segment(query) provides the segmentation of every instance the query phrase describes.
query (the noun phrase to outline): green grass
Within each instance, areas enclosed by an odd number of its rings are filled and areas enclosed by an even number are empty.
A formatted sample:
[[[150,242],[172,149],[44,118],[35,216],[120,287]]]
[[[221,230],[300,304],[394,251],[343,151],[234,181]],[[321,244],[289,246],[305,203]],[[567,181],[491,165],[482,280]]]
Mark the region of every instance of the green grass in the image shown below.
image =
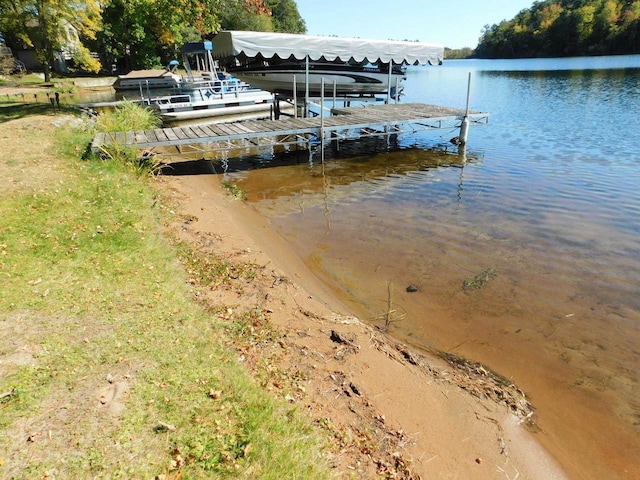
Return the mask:
[[[96,126],[100,131],[107,132],[124,132],[132,130],[158,128],[161,124],[161,119],[150,109],[141,107],[131,102],[125,102],[114,107],[113,111],[107,114],[100,115],[97,120]]]
[[[329,472],[321,455],[323,442],[310,423],[289,404],[270,397],[237,360],[232,335],[243,336],[244,312],[229,322],[193,300],[194,288],[188,283],[185,268],[199,269],[209,285],[230,285],[237,277],[250,282],[256,265],[233,265],[221,259],[199,260],[163,234],[170,206],[154,187],[151,178],[116,157],[79,159],[93,133],[89,127],[64,127],[39,131],[39,135],[55,135],[55,160],[46,162],[46,178],[36,186],[17,186],[0,192],[0,354],[6,359],[21,358],[29,361],[3,363],[6,369],[0,377],[0,393],[13,392],[0,400],[0,477],[37,478],[52,475],[58,478],[152,478],[157,475],[186,478],[328,478]],[[120,390],[123,411],[107,415],[100,399],[107,399]],[[9,161],[3,167],[8,178],[23,166]],[[12,125],[0,126],[3,135],[20,135]],[[33,159],[41,155],[34,144]]]

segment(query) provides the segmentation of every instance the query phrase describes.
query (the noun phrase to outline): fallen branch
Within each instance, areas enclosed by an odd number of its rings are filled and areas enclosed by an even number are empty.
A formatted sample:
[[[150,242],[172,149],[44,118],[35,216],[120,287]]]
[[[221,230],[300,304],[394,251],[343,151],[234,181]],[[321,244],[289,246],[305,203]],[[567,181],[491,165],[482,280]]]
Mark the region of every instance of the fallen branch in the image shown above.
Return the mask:
[[[15,394],[15,388],[10,391],[0,394],[0,400],[4,399],[5,398],[9,397]]]

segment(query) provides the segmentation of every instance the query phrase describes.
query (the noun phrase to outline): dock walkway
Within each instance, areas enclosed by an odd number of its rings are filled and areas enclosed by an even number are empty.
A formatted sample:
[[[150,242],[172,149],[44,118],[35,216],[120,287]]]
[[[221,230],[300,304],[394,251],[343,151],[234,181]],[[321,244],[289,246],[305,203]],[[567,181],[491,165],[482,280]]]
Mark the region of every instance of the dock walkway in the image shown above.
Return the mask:
[[[291,118],[276,120],[260,120],[167,128],[111,133],[100,133],[94,137],[91,147],[95,153],[115,145],[123,147],[141,149],[154,153],[160,148],[163,155],[177,155],[165,147],[174,147],[178,155],[205,152],[280,145],[303,144],[310,145],[312,135],[317,143],[326,139],[339,140],[369,136],[382,136],[436,129],[458,127],[465,114],[464,110],[447,107],[415,103],[404,104],[370,105],[332,109],[332,116],[321,116],[310,118]],[[488,122],[488,113],[470,112],[468,117],[471,124],[483,124]]]

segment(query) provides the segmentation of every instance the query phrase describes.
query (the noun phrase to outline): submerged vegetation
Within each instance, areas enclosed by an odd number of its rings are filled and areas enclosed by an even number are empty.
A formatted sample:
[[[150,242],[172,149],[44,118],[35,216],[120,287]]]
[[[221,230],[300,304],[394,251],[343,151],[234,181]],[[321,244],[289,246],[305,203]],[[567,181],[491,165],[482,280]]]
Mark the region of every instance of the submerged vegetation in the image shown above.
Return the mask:
[[[6,119],[0,106],[0,137],[4,153],[0,164],[9,180],[0,197],[0,287],[0,349],[3,353],[0,374],[0,477],[14,478],[328,478],[325,462],[321,455],[323,440],[294,406],[265,393],[237,359],[232,335],[241,340],[246,315],[223,305],[215,312],[194,301],[197,286],[187,280],[196,270],[227,287],[240,276],[245,283],[252,278],[255,266],[233,266],[224,258],[199,259],[162,231],[173,214],[171,203],[158,192],[147,176],[138,174],[116,157],[80,159],[95,129],[91,123],[69,115],[33,114],[30,109]]]
[[[476,275],[472,277],[465,279],[462,286],[463,290],[467,290],[478,289],[482,288],[487,285],[489,281],[495,278],[497,274],[493,268],[487,268]]]
[[[222,182],[222,186],[227,192],[230,197],[237,200],[244,200],[246,197],[246,192],[240,188],[236,184],[229,182]]]

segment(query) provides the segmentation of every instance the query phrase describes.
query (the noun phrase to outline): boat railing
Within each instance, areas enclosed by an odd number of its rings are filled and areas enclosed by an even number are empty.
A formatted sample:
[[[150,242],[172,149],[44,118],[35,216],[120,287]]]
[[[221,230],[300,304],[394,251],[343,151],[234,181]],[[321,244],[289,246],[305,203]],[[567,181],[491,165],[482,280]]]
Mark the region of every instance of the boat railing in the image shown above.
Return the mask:
[[[240,98],[242,93],[253,92],[260,92],[260,90],[234,77],[215,80],[191,80],[183,81],[179,87],[172,89],[171,95],[165,95],[157,97],[153,97],[149,91],[146,99],[143,95],[141,103],[147,105],[155,105],[160,106],[165,105],[184,104],[188,104],[233,98]]]
[[[190,94],[195,92],[199,92],[200,96],[208,98],[216,97],[222,99],[230,95],[238,97],[241,92],[254,91],[258,90],[249,84],[234,77],[225,77],[214,80],[209,79],[195,80],[184,80],[176,89],[176,93],[185,93]]]

